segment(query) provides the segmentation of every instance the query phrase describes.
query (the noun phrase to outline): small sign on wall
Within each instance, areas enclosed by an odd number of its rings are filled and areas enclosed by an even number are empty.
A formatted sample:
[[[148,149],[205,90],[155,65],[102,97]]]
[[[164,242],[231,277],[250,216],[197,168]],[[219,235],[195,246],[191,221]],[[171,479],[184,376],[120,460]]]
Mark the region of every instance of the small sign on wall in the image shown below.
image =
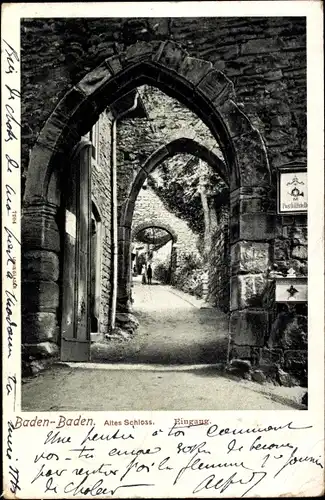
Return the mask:
[[[65,226],[65,232],[74,238],[76,238],[76,215],[71,212],[67,210],[66,209]]]
[[[300,167],[294,166],[290,167],[286,166],[278,169],[278,213],[282,215],[289,214],[306,214],[308,209],[307,175],[307,171],[306,167]]]

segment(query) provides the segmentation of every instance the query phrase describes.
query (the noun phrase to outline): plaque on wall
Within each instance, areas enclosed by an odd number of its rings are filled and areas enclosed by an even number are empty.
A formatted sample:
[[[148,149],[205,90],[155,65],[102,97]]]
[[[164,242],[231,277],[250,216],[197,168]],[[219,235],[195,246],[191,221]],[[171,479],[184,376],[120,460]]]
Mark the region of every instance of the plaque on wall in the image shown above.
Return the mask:
[[[282,215],[289,214],[307,214],[308,206],[307,177],[307,171],[306,167],[284,167],[278,169],[278,213]]]

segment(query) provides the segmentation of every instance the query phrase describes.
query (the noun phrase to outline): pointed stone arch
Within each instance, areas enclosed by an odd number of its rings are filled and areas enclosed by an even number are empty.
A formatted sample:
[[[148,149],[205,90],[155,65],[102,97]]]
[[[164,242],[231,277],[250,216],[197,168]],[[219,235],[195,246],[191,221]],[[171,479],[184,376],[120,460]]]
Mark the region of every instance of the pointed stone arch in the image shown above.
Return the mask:
[[[26,204],[39,200],[46,200],[48,187],[55,156],[68,150],[97,120],[102,110],[139,85],[146,83],[156,86],[185,104],[205,122],[220,145],[229,168],[231,189],[241,186],[264,186],[270,183],[270,172],[265,145],[260,134],[236,103],[234,87],[231,81],[220,71],[214,68],[210,62],[192,57],[178,44],[172,41],[162,42],[139,42],[129,47],[122,53],[105,59],[101,64],[85,75],[83,79],[67,91],[44,125],[31,152],[24,199]]]
[[[227,76],[213,66],[210,62],[192,57],[178,44],[171,40],[149,42],[138,42],[120,53],[106,59],[98,66],[90,71],[65,94],[45,123],[31,152],[23,204],[22,238],[27,251],[41,250],[46,253],[60,253],[60,228],[58,224],[56,202],[48,200],[49,184],[53,171],[62,168],[64,157],[97,120],[101,112],[127,93],[144,83],[158,87],[168,95],[177,99],[199,116],[212,132],[222,151],[227,167],[230,192],[230,229],[232,272],[231,308],[233,319],[230,323],[233,343],[258,346],[263,343],[267,322],[266,312],[261,305],[266,270],[269,262],[269,241],[273,238],[274,214],[268,213],[267,202],[271,184],[270,170],[264,141],[236,101],[234,86]],[[247,243],[258,242],[264,269],[257,268],[254,255],[249,253]],[[49,292],[53,300],[59,300],[59,285],[55,290],[55,297]],[[43,282],[42,272],[34,280]],[[253,298],[246,294],[247,290],[254,290]],[[42,309],[42,300],[37,296],[37,301]],[[38,221],[33,220],[36,212]],[[249,332],[243,336],[242,331]]]
[[[140,190],[151,172],[164,162],[176,155],[185,153],[190,154],[207,162],[220,176],[224,182],[228,185],[229,172],[225,163],[213,152],[203,145],[192,139],[186,138],[179,138],[160,147],[148,157],[137,174],[134,180],[130,191],[126,200],[121,209],[120,223],[119,226],[125,228],[131,228],[134,205]]]

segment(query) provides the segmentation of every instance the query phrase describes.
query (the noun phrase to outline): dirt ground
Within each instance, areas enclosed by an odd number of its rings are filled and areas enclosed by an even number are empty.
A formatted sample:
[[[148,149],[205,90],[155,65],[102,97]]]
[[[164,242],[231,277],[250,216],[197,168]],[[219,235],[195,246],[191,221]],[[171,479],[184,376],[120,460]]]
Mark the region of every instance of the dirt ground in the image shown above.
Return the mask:
[[[136,280],[133,289],[134,305],[134,313],[139,321],[140,325],[134,338],[126,342],[117,340],[112,340],[103,344],[95,343],[92,348],[92,361],[100,362],[104,361],[126,363],[183,364],[220,363],[226,363],[228,340],[228,322],[227,315],[213,308],[206,308],[203,301],[167,286],[157,284],[149,285],[143,285]]]
[[[171,288],[157,285],[145,286],[135,282],[134,289],[134,310],[141,324],[137,334],[130,342],[113,341],[93,344],[92,363],[65,363],[54,365],[48,370],[24,381],[22,388],[22,410],[27,411],[150,411],[163,410],[167,411],[196,410],[279,410],[306,409],[301,403],[301,399],[306,390],[300,387],[285,388],[268,384],[262,385],[235,377],[224,372],[221,365],[226,361],[228,324],[226,315],[210,308],[202,308],[203,302]]]
[[[298,387],[288,388],[275,386],[268,384],[264,386],[221,373],[212,366],[205,366],[180,370],[175,367],[173,371],[155,366],[146,369],[142,366],[108,365],[107,369],[102,365],[72,363],[64,365],[58,365],[32,379],[26,380],[22,388],[22,410],[27,411],[149,411],[163,410],[167,411],[204,410],[283,410],[306,409],[299,403],[306,389]]]

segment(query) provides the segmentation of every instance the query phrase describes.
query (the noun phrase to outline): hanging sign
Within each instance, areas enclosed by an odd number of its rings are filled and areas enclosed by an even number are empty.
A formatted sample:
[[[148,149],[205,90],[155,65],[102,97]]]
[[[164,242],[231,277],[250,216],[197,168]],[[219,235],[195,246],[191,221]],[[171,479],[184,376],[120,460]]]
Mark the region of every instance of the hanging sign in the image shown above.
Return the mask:
[[[282,215],[289,214],[302,214],[307,213],[308,207],[307,176],[307,171],[306,167],[298,167],[294,166],[292,167],[283,167],[278,169],[278,213]]]

